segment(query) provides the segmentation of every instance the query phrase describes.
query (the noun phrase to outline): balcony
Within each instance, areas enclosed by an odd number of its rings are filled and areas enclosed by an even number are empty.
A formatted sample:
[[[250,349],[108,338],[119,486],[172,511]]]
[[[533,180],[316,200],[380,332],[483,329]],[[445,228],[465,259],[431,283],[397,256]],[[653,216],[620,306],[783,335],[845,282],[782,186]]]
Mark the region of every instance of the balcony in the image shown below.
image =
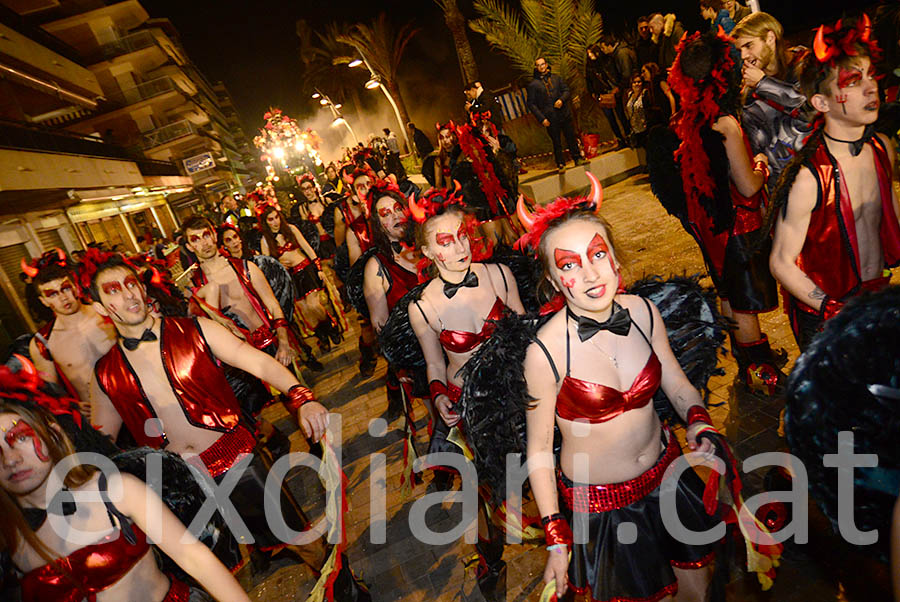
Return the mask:
[[[193,125],[188,119],[175,122],[143,134],[141,147],[145,150],[157,147],[182,137],[201,134],[200,130]]]
[[[115,41],[104,45],[99,48],[96,53],[91,54],[88,58],[88,63],[92,64],[100,62],[156,45],[157,43],[154,35],[150,31],[144,30],[126,36]]]
[[[108,95],[108,100],[113,103],[123,106],[134,104],[146,100],[171,92],[177,92],[181,94],[187,95],[185,91],[175,83],[173,79],[169,77],[161,77],[143,83],[131,88],[126,89],[116,93]]]

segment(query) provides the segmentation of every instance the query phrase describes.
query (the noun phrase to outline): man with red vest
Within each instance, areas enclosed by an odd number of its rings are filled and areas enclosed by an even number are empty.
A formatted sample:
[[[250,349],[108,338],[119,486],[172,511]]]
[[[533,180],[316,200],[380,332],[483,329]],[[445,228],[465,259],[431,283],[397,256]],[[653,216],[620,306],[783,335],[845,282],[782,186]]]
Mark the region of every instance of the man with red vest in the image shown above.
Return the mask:
[[[84,266],[90,274],[90,290],[97,313],[113,320],[119,340],[96,364],[91,389],[92,422],[103,432],[115,437],[124,424],[138,444],[162,449],[191,458],[195,453],[214,479],[220,482],[241,456],[251,454],[251,469],[244,472],[228,496],[261,550],[278,549],[285,543],[273,532],[265,512],[264,471],[253,465],[260,460],[254,453],[255,437],[242,421],[240,405],[227,382],[220,361],[246,371],[286,394],[285,406],[313,441],[321,439],[327,424],[327,411],[281,363],[231,334],[224,326],[205,318],[159,317],[150,312],[145,291],[133,268],[119,256],[86,257]],[[335,599],[350,601],[368,600],[368,594],[357,586],[344,559],[334,587]],[[289,492],[282,485],[281,508],[285,524],[294,531],[305,531],[310,524]],[[308,545],[288,546],[316,572],[325,563],[325,549],[320,539]]]
[[[31,279],[40,303],[53,312],[53,318],[30,340],[29,349],[31,358],[43,380],[63,386],[69,395],[88,404],[89,398],[89,388],[94,364],[113,346],[116,337],[115,328],[89,305],[81,303],[78,285],[66,263],[65,255],[60,251],[49,251],[31,265],[23,265],[23,269]]]
[[[786,169],[773,200],[769,222],[778,217],[770,262],[771,271],[786,291],[786,306],[799,347],[804,350],[825,321],[839,312],[848,299],[865,291],[887,287],[891,276],[887,268],[900,265],[900,223],[893,188],[894,147],[886,136],[874,133],[872,125],[878,117],[879,97],[873,64],[879,55],[866,15],[853,24],[838,22],[835,28],[819,27],[813,48],[800,69],[800,83],[812,107],[819,113],[819,123],[801,151]]]

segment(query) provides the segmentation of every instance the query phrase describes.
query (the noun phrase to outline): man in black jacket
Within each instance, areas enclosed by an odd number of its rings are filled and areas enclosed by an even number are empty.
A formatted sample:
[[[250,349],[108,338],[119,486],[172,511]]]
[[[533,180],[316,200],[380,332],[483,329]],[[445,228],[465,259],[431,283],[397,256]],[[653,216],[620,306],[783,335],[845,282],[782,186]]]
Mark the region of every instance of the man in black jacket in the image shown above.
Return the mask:
[[[433,145],[430,140],[424,132],[416,127],[413,122],[408,122],[407,127],[409,137],[413,142],[417,156],[420,160],[423,159],[431,153],[434,149]]]
[[[464,93],[467,99],[465,106],[469,115],[476,114],[483,116],[488,113],[491,115],[487,118],[495,125],[499,133],[502,129],[502,125],[503,121],[500,106],[494,96],[484,90],[480,81],[473,81],[464,88]]]
[[[527,85],[527,106],[537,119],[547,130],[553,144],[554,156],[560,174],[565,172],[565,160],[560,142],[560,134],[564,134],[572,157],[576,165],[581,165],[584,161],[579,148],[573,125],[569,103],[570,93],[568,86],[560,77],[551,73],[550,66],[544,57],[538,57],[535,61],[534,79]]]

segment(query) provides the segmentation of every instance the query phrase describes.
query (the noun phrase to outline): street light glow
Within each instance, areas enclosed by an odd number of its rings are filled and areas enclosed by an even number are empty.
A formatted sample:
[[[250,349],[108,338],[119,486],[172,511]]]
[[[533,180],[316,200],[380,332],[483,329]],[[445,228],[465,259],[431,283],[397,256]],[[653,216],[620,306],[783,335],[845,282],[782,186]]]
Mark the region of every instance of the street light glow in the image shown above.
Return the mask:
[[[336,104],[333,106],[337,109],[340,109],[342,106],[342,104],[340,103]]]
[[[361,65],[362,65],[363,61],[358,58],[348,63],[349,68],[350,67],[357,67]]]
[[[328,101],[324,98],[323,98],[319,101],[322,106],[324,106],[328,105]]]
[[[379,82],[377,78],[378,77],[372,77],[367,83],[366,81],[365,88],[368,89],[374,89],[378,87],[379,86]]]
[[[320,96],[321,95],[317,92],[315,92],[312,96],[313,99],[318,99]]]

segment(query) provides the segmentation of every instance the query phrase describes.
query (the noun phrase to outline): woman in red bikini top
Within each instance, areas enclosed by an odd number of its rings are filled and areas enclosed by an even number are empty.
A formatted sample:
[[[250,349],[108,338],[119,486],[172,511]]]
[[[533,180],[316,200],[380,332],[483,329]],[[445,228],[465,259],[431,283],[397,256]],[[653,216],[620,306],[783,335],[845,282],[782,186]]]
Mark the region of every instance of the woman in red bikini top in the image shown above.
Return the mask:
[[[61,484],[48,478],[58,462],[76,451],[71,440],[51,413],[32,403],[0,398],[0,511],[4,517],[0,527],[0,552],[8,553],[19,575],[23,602],[127,601],[132,602],[182,602],[211,599],[206,594],[160,572],[145,533],[151,533],[159,548],[173,559],[217,600],[250,601],[240,585],[205,545],[195,540],[156,495],[150,493],[144,483],[131,475],[117,473],[105,475],[91,465],[74,465]],[[95,499],[62,502],[60,514],[48,514],[48,502],[61,488],[70,492],[93,492]]]
[[[453,404],[458,400],[462,382],[457,374],[481,343],[490,336],[493,326],[490,321],[500,318],[505,308],[520,314],[524,313],[515,280],[508,267],[498,264],[472,263],[472,249],[464,212],[455,196],[450,196],[443,192],[425,198],[412,209],[415,199],[409,201],[416,224],[416,242],[424,257],[431,261],[437,276],[424,289],[420,300],[409,305],[409,317],[426,359],[427,374],[432,390],[432,400],[439,415],[448,426],[453,426],[461,419],[453,410]]]
[[[650,400],[660,385],[680,415],[691,421],[694,413],[704,412],[701,395],[686,378],[670,348],[664,324],[655,305],[642,298],[620,293],[622,283],[608,224],[595,212],[602,198],[597,181],[591,199],[560,199],[529,217],[520,202],[520,219],[530,231],[524,240],[537,250],[545,275],[543,295],[565,303],[538,331],[536,340],[528,349],[524,366],[529,395],[537,401],[527,413],[527,456],[531,469],[530,482],[545,527],[549,552],[544,579],[555,579],[559,596],[569,587],[596,600],[670,600],[675,591],[692,592],[708,583],[708,572],[682,579],[681,567],[703,567],[709,550],[682,549],[656,538],[653,533],[664,533],[658,508],[658,486],[664,470],[681,452],[671,432],[664,430]],[[569,525],[572,503],[588,512],[588,544],[573,544]],[[610,512],[624,507],[637,532],[637,542],[619,546],[619,522],[626,522],[625,516]],[[687,430],[689,446],[707,454],[713,446],[706,439],[699,446],[695,437],[704,425],[698,421]],[[553,452],[554,426],[560,427],[562,445],[557,468]],[[587,499],[573,499],[572,481],[589,486]],[[671,549],[679,550],[670,557],[661,557]],[[648,567],[646,575],[635,567]],[[698,516],[704,515],[701,500]]]

